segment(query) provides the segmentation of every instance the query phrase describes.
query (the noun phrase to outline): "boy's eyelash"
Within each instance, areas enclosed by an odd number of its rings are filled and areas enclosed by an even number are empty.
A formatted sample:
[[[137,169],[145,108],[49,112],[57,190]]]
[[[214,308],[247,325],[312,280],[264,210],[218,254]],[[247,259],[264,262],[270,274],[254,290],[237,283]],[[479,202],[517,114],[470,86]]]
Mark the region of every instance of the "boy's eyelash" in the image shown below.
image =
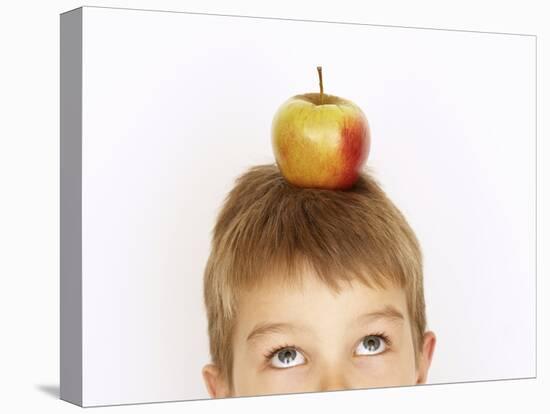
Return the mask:
[[[377,332],[379,333],[370,334],[365,336],[365,337],[370,336],[377,336],[381,338],[389,348],[392,344],[390,339],[386,334],[382,332]]]
[[[287,344],[280,346],[276,346],[267,351],[269,352],[264,354],[264,358],[268,361],[272,359],[277,353],[287,348],[294,349],[299,351],[299,348],[293,345]],[[391,347],[392,343],[388,335],[383,332],[378,332],[376,333],[368,334],[362,337],[362,339],[369,336],[376,336],[381,338],[385,343],[389,347]]]
[[[284,349],[290,348],[298,350],[296,349],[299,349],[295,346],[291,345],[286,345],[282,346],[277,346],[270,349],[264,356],[267,361],[271,360],[277,353]]]

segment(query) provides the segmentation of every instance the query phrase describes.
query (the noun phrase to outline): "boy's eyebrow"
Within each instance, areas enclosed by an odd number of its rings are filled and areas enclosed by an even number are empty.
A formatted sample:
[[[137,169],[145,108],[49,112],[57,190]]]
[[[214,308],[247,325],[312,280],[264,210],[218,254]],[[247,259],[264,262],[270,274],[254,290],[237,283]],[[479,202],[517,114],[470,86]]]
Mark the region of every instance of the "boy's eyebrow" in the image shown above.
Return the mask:
[[[364,313],[357,318],[357,322],[361,322],[362,323],[367,322],[371,322],[377,319],[386,319],[402,321],[405,319],[402,313],[398,309],[391,305],[386,305],[383,309]]]
[[[388,305],[381,309],[364,313],[357,318],[357,323],[361,323],[372,322],[378,319],[387,319],[399,321],[404,321],[404,316],[398,309],[391,305]],[[289,323],[273,323],[265,322],[256,325],[247,337],[246,341],[251,341],[263,335],[271,333],[278,333],[285,330],[292,331],[296,331],[298,327]],[[304,327],[299,330],[305,329]]]
[[[289,323],[260,323],[254,327],[248,336],[246,341],[250,341],[265,334],[281,332],[281,331],[288,330],[293,331],[297,329],[296,326]]]

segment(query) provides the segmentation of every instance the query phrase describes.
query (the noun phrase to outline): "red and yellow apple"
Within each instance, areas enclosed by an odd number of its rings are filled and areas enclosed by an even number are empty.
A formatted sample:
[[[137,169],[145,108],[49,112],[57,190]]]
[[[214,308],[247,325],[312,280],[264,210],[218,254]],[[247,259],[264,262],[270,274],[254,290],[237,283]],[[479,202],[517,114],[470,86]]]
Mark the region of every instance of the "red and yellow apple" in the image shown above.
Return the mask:
[[[355,183],[368,156],[370,148],[370,133],[367,118],[361,109],[351,101],[335,96],[323,93],[323,88],[321,67],[317,67],[319,75],[320,93],[307,93],[293,96],[283,103],[277,111],[272,121],[272,147],[279,170],[288,182],[299,187],[339,190],[349,189]]]

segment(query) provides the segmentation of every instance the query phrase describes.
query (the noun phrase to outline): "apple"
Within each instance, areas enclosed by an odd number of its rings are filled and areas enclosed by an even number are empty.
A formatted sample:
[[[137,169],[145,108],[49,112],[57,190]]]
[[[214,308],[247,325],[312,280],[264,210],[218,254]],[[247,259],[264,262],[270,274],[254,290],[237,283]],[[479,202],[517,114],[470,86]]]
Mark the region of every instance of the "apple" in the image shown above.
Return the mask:
[[[370,134],[368,121],[362,110],[352,101],[333,95],[323,94],[322,67],[317,67],[320,89],[320,93],[306,93],[291,97],[280,106],[273,119],[271,130],[273,150],[279,169],[287,182],[299,187],[339,190],[349,189],[355,183],[368,156],[370,148]]]

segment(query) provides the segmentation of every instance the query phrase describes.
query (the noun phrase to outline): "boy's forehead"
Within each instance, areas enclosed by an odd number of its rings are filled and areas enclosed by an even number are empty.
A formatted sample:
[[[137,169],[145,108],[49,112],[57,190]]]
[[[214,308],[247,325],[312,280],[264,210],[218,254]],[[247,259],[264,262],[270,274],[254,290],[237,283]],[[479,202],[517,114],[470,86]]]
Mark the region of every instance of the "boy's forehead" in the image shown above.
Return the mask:
[[[401,287],[389,284],[383,288],[379,287],[370,287],[359,280],[346,281],[339,281],[337,290],[331,287],[317,277],[311,272],[307,271],[300,275],[300,283],[293,283],[282,278],[273,278],[265,279],[260,283],[245,290],[239,294],[237,318],[243,321],[278,318],[282,319],[308,319],[337,317],[343,320],[356,318],[364,314],[382,312],[401,314],[407,321],[407,306],[405,290]]]
[[[355,292],[358,294],[366,294],[379,297],[388,296],[392,296],[396,294],[405,294],[405,289],[401,286],[386,280],[383,286],[377,286],[374,278],[369,277],[367,271],[364,279],[370,282],[368,285],[363,281],[357,277],[343,277],[340,275],[335,275],[331,281],[324,281],[312,270],[308,267],[304,267],[295,273],[291,275],[278,271],[271,271],[258,278],[252,285],[248,286],[239,293],[244,293],[246,297],[285,292],[304,296],[313,290],[333,294],[331,295],[349,294]]]

